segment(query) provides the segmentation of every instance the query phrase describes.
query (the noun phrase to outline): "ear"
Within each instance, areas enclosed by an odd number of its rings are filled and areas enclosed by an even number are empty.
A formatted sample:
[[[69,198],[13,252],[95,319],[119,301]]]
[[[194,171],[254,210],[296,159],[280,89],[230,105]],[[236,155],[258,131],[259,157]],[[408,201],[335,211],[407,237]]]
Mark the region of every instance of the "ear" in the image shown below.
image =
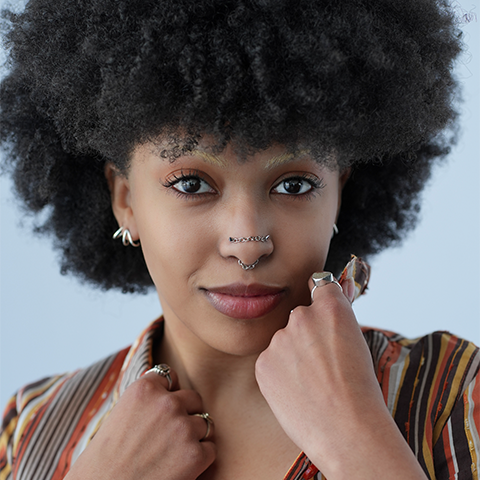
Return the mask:
[[[343,189],[349,178],[351,174],[351,167],[348,167],[341,171],[339,176],[338,195],[337,209],[336,216],[336,220],[337,222],[340,212],[341,203],[342,199],[342,195]]]
[[[127,176],[121,173],[113,163],[109,162],[105,165],[104,171],[110,191],[112,209],[119,226],[123,226],[129,230],[134,241],[139,239],[138,231],[135,219],[134,213],[131,207],[131,195],[129,181]]]

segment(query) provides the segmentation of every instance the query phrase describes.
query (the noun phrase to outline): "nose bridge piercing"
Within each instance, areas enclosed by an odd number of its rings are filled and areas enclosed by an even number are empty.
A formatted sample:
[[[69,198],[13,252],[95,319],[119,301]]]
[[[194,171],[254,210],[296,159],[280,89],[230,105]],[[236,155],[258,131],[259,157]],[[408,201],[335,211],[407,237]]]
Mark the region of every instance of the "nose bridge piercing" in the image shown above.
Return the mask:
[[[266,235],[264,236],[260,236],[238,237],[229,237],[229,241],[232,243],[237,243],[258,242],[265,243],[270,239],[270,235]],[[251,264],[246,264],[241,261],[243,260],[238,259],[238,263],[242,268],[244,270],[250,270],[254,269],[260,260],[260,256],[256,261]]]
[[[259,236],[239,237],[229,237],[229,241],[233,243],[244,243],[252,241],[255,242],[263,242],[263,243],[269,240],[270,236],[271,235],[268,235],[264,236]]]

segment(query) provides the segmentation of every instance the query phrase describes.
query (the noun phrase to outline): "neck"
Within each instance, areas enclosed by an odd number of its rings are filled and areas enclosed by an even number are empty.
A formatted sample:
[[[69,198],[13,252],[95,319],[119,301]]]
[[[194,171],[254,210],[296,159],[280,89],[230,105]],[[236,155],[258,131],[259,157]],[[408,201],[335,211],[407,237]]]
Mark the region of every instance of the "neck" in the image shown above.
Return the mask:
[[[165,321],[163,338],[154,348],[154,355],[155,363],[167,363],[178,375],[181,389],[191,389],[197,391],[203,399],[204,405],[213,411],[217,405],[222,404],[227,400],[229,404],[240,402],[252,403],[252,401],[266,403],[259,390],[255,377],[255,363],[259,353],[246,356],[233,355],[219,351],[190,336],[181,335],[174,326]]]

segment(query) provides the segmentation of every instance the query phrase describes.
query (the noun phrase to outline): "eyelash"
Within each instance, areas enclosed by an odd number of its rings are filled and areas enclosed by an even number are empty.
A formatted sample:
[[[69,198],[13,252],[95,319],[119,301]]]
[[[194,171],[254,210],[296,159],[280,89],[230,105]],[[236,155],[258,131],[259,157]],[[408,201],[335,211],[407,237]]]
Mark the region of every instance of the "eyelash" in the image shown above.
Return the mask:
[[[191,194],[177,190],[174,186],[179,182],[191,179],[197,179],[202,181],[206,183],[213,189],[208,182],[204,177],[200,171],[194,170],[190,170],[186,171],[182,170],[178,173],[180,174],[175,173],[171,174],[165,181],[162,185],[175,195],[181,198],[189,200],[192,199],[197,199],[212,195],[212,193],[205,192],[201,193]]]
[[[180,198],[187,199],[199,199],[213,194],[208,192],[191,194],[177,190],[174,186],[180,182],[191,179],[198,179],[210,185],[199,170],[187,170],[189,171],[180,170],[179,174],[175,173],[171,174],[162,185]],[[287,180],[296,181],[294,180],[306,181],[311,185],[311,189],[305,193],[294,195],[281,194],[293,200],[306,200],[312,198],[318,193],[317,191],[325,187],[323,180],[315,176],[306,173],[301,175],[288,175],[278,181],[272,189],[276,188],[283,182]]]
[[[322,189],[326,186],[322,179],[310,174],[306,173],[299,175],[287,175],[279,180],[273,188],[277,188],[281,183],[288,180],[293,181],[297,180],[309,182],[311,189],[303,194],[293,194],[289,195],[285,194],[282,194],[290,199],[295,200],[308,200],[314,197],[318,192],[318,190]]]

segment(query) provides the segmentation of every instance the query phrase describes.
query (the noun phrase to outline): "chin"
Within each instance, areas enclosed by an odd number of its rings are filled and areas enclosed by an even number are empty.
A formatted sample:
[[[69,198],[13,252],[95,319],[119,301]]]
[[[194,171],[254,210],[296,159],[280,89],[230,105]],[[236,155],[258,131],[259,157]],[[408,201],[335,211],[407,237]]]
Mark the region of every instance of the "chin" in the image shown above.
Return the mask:
[[[212,347],[227,354],[238,356],[247,356],[258,355],[267,348],[276,332],[286,326],[288,318],[282,322],[278,322],[278,315],[275,319],[276,325],[269,322],[264,319],[245,320],[231,319],[232,323],[234,323],[234,327],[225,329],[222,334],[218,335],[220,328],[217,331],[217,339],[211,343]]]

